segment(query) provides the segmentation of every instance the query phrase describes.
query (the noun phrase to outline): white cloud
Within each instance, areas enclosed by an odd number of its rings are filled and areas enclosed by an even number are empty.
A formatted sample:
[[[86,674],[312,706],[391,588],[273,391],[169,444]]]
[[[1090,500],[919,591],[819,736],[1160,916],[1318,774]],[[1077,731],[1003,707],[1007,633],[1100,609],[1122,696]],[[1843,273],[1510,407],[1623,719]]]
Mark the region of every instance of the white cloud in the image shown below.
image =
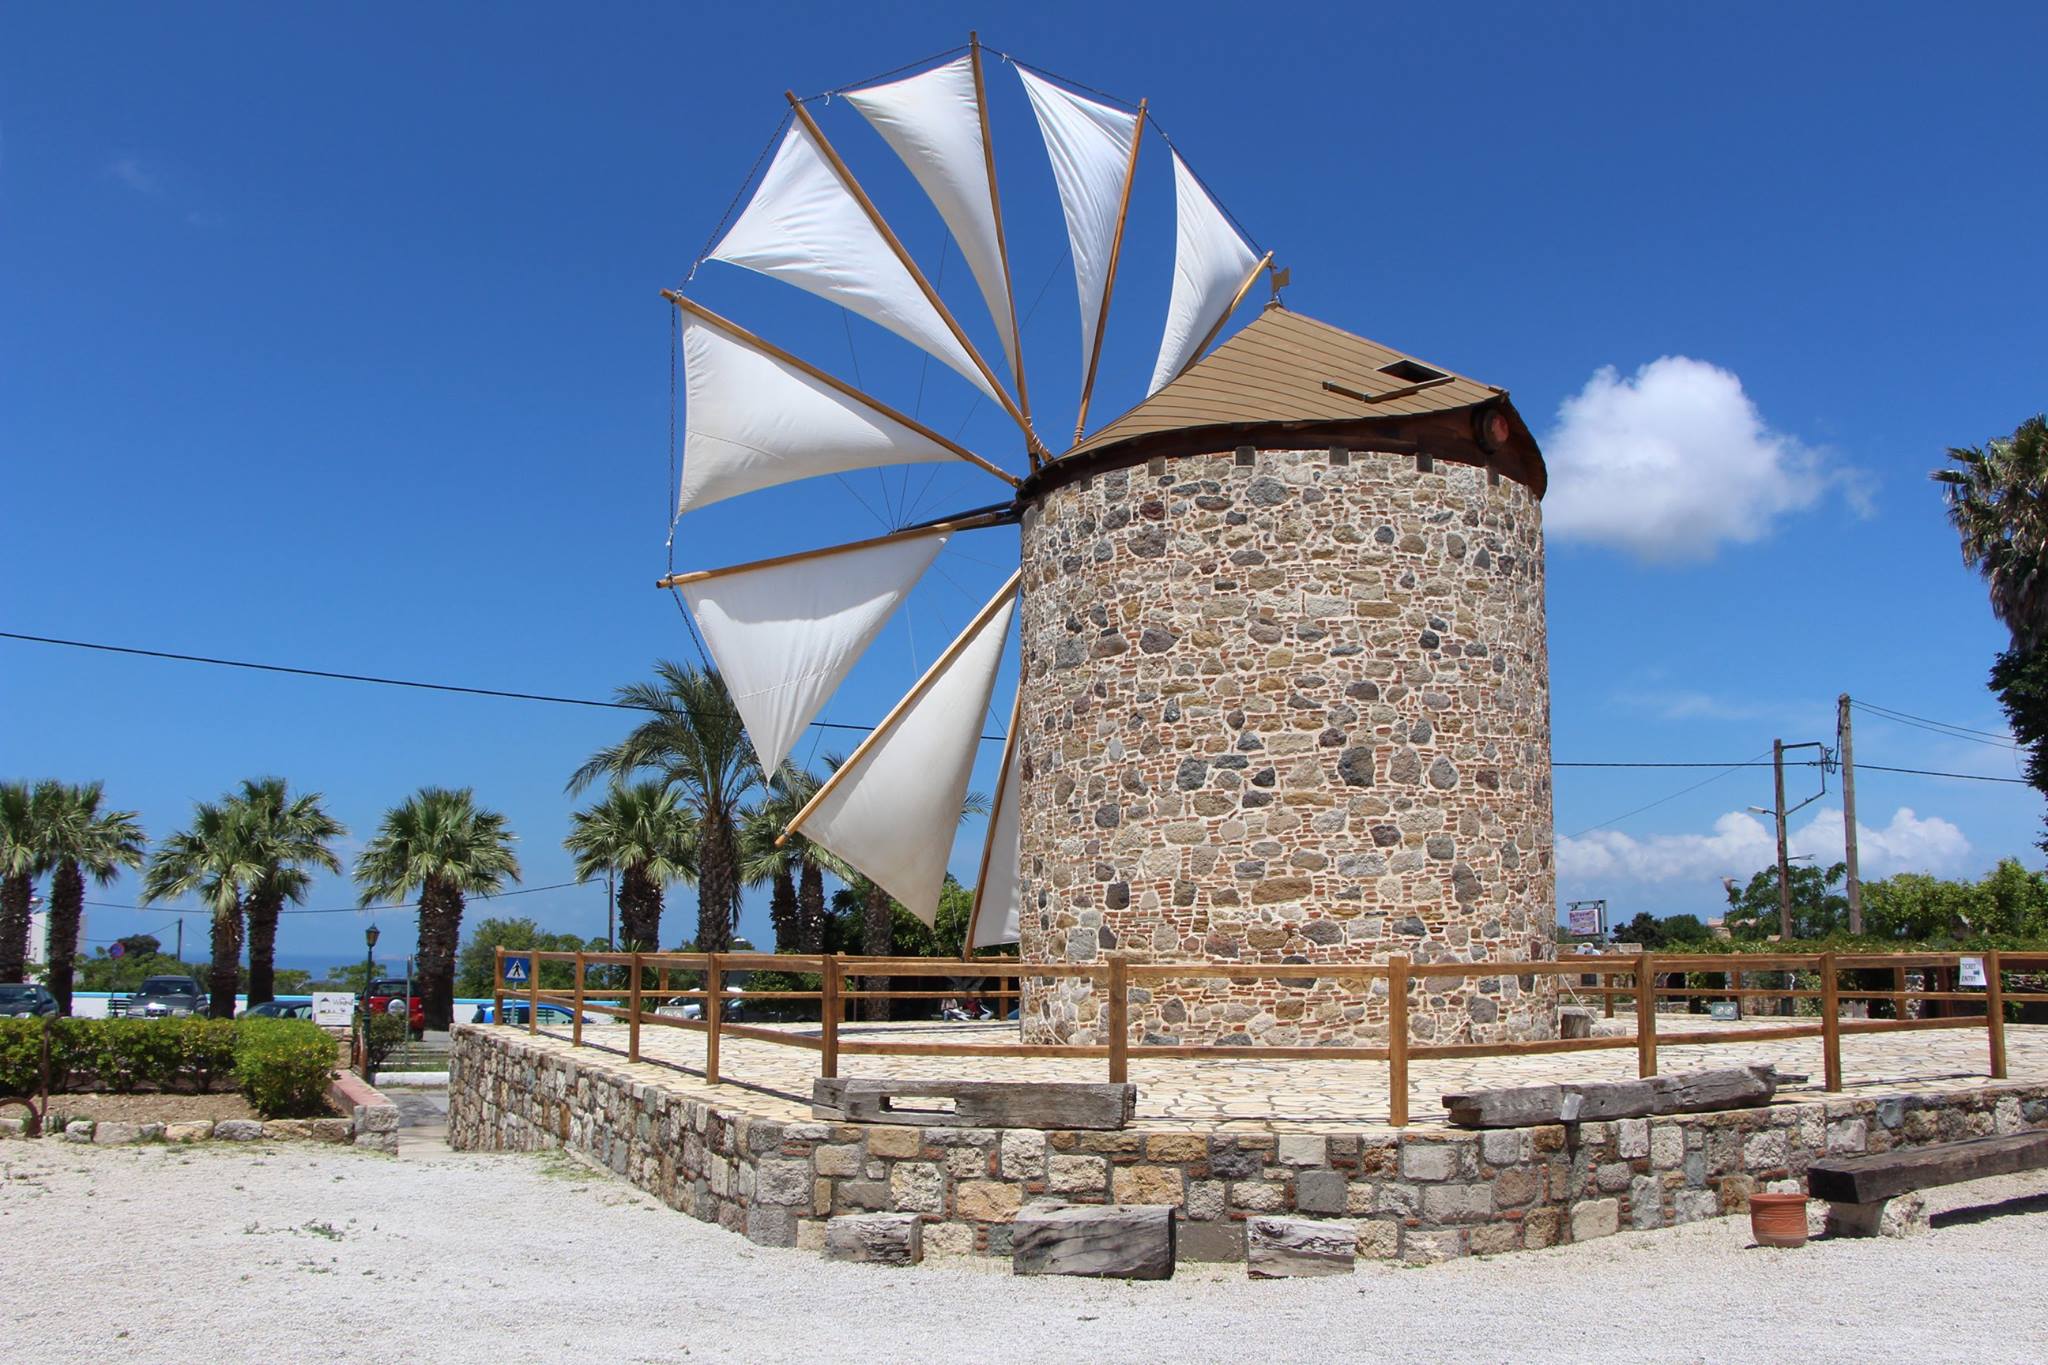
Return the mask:
[[[1557,424],[1543,441],[1551,480],[1543,506],[1548,533],[1622,549],[1644,560],[1671,562],[1709,558],[1723,543],[1750,543],[1767,536],[1780,516],[1810,507],[1836,483],[1861,511],[1861,494],[1820,452],[1768,426],[1734,373],[1689,357],[1668,355],[1643,366],[1630,379],[1605,366],[1559,408]]]
[[[1558,839],[1559,876],[1578,882],[1617,881],[1648,883],[1685,881],[1715,884],[1728,875],[1742,880],[1776,861],[1775,834],[1770,820],[1736,811],[1719,816],[1709,833],[1662,834],[1639,838],[1613,829]],[[1867,880],[1902,871],[1939,872],[1959,867],[1969,852],[1969,842],[1957,826],[1939,817],[1920,817],[1911,808],[1898,807],[1887,825],[1879,829],[1859,821],[1859,869]],[[1822,808],[1808,822],[1789,831],[1788,846],[1792,855],[1809,854],[1823,867],[1842,859],[1844,821],[1840,809]]]
[[[107,167],[107,174],[130,189],[143,194],[155,194],[162,188],[163,180],[161,174],[147,165],[138,157],[131,154],[125,154],[115,158]]]

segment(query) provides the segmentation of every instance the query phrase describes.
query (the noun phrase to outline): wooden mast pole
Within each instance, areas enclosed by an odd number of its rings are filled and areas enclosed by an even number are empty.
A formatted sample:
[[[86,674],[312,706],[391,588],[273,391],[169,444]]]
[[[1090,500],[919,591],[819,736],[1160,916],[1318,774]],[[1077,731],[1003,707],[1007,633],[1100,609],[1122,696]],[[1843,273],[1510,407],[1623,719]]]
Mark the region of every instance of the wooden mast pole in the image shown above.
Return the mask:
[[[996,831],[1002,811],[1002,804],[1015,754],[1018,726],[1021,715],[1022,689],[1020,685],[1015,699],[1000,766],[993,805],[978,871],[976,886],[961,954],[963,960],[971,959],[975,948],[975,939],[986,891],[995,848]]]
[[[1027,427],[1031,420],[1031,409],[1024,369],[1024,357],[1013,282],[1007,250],[1005,226],[998,185],[992,136],[988,115],[983,66],[977,32],[970,31],[970,59],[991,204],[1009,314],[1010,350],[1019,406]],[[1030,447],[1027,454],[1035,470],[1041,463],[1037,449]]]
[[[1079,404],[1074,440],[1078,445],[1084,432],[1118,268],[1121,244],[1127,219],[1146,114],[1146,101],[1141,98],[1134,128],[1103,291]]]
[[[1203,353],[1215,340],[1236,310],[1242,303],[1261,272],[1269,268],[1273,259],[1273,253],[1269,251],[1252,268],[1233,296],[1229,304],[1174,376],[1176,380],[1199,360]]]
[[[982,376],[999,401],[1024,433],[1029,448],[1044,449],[1031,425],[898,238],[793,90],[784,93],[796,116],[847,189]]]
[[[777,360],[793,366],[812,378],[861,403],[963,459],[1015,486],[1020,486],[1022,481],[1003,469],[902,412],[673,290],[663,290],[661,294],[676,306]]]
[[[656,580],[656,588],[674,588],[710,579],[753,570],[771,568],[844,553],[848,553],[925,536],[979,528],[1000,524],[1003,520],[1002,513],[990,513],[985,515],[935,523],[841,545],[786,554],[724,567],[675,574]]]
[[[1017,588],[1022,572],[1021,566],[982,608],[911,689],[835,771],[823,782],[810,800],[789,822],[775,843],[780,847],[855,768],[870,749],[884,737],[905,711],[920,698]]]

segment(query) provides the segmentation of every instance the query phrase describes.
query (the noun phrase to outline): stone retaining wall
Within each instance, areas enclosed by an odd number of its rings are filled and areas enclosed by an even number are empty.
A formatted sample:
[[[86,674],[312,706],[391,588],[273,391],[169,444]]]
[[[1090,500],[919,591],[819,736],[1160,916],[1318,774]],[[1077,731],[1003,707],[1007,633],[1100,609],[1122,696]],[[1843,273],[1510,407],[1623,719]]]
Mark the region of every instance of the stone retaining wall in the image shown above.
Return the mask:
[[[1199,1131],[1053,1132],[767,1120],[649,1083],[617,1057],[542,1037],[457,1025],[451,1059],[449,1142],[459,1150],[571,1150],[590,1157],[675,1208],[769,1245],[823,1248],[825,1220],[836,1214],[887,1210],[920,1214],[928,1253],[1008,1255],[1012,1219],[1028,1201],[1170,1204],[1181,1210],[1180,1257],[1198,1261],[1242,1260],[1246,1218],[1284,1213],[1355,1221],[1359,1255],[1418,1263],[1547,1246],[1746,1211],[1749,1194],[1777,1181],[1801,1179],[1812,1160],[2048,1126],[2048,1085],[2010,1085],[1879,1099],[1823,1099],[1727,1113],[1482,1132],[1443,1130],[1272,1133]]]

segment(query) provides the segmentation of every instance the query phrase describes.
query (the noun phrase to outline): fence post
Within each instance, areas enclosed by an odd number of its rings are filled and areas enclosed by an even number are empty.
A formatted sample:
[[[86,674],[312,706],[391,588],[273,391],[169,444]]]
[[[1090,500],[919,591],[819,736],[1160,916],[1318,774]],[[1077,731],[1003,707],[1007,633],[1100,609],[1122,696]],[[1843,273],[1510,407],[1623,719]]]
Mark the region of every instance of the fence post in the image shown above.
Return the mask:
[[[629,1062],[638,1062],[640,1054],[640,1042],[642,995],[642,955],[636,950],[631,956],[629,968]]]
[[[1111,953],[1107,961],[1107,1032],[1109,1081],[1113,1084],[1127,1083],[1128,1061],[1128,1006],[1127,961],[1121,952]]]
[[[574,989],[574,1015],[572,1023],[572,1046],[580,1047],[582,1042],[582,1034],[585,999],[585,984],[586,968],[585,953],[580,950],[575,954],[574,970],[575,974]]]
[[[504,1024],[503,971],[504,947],[500,944],[494,951],[493,1010],[492,1018],[494,1023],[500,1025]],[[368,981],[365,980],[365,997],[367,999]]]
[[[538,1034],[539,979],[541,974],[541,963],[538,949],[530,949],[528,954],[530,966],[529,983],[529,1034]]]
[[[1391,1127],[1405,1127],[1408,1121],[1409,1080],[1408,1071],[1408,958],[1402,954],[1391,954],[1387,960],[1388,1008],[1389,1119]]]
[[[1894,999],[1895,1019],[1899,1021],[1907,1020],[1907,969],[1902,965],[1892,968],[1894,979]]]
[[[821,986],[821,1076],[828,1079],[836,1078],[838,1073],[838,1028],[842,1009],[841,992],[842,980],[840,963],[837,953],[825,953],[823,957],[823,970]]]
[[[1638,957],[1635,972],[1635,985],[1637,1024],[1637,1044],[1639,1077],[1647,1078],[1657,1075],[1656,1010],[1654,955],[1646,951]]]
[[[1842,1069],[1840,1049],[1839,990],[1835,953],[1828,950],[1821,955],[1822,1018],[1824,1051],[1824,1089],[1832,1093],[1842,1089]]]
[[[1998,950],[1988,950],[1984,955],[1987,1029],[1990,1054],[1990,1076],[1995,1079],[2006,1079],[2007,1072],[2004,1026],[2002,969]]]
[[[706,1082],[715,1085],[720,1083],[720,1033],[722,1018],[722,972],[719,954],[707,954],[707,966],[704,979],[706,993],[703,1014],[707,1024],[706,1043]]]

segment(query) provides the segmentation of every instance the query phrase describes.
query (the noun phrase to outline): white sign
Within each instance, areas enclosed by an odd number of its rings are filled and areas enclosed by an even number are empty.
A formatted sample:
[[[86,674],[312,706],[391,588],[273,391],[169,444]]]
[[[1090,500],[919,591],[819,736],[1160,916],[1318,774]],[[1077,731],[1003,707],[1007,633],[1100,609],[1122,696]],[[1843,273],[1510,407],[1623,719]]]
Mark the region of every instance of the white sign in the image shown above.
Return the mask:
[[[1959,962],[1959,987],[1964,988],[1985,988],[1987,984],[1984,959],[1976,956],[1963,956]]]
[[[324,1027],[347,1027],[351,1024],[356,1004],[356,996],[346,992],[314,992],[311,998],[312,1016],[315,1023]]]
[[[1598,906],[1590,904],[1573,904],[1568,907],[1568,930],[1572,935],[1585,936],[1597,935],[1601,932]]]

